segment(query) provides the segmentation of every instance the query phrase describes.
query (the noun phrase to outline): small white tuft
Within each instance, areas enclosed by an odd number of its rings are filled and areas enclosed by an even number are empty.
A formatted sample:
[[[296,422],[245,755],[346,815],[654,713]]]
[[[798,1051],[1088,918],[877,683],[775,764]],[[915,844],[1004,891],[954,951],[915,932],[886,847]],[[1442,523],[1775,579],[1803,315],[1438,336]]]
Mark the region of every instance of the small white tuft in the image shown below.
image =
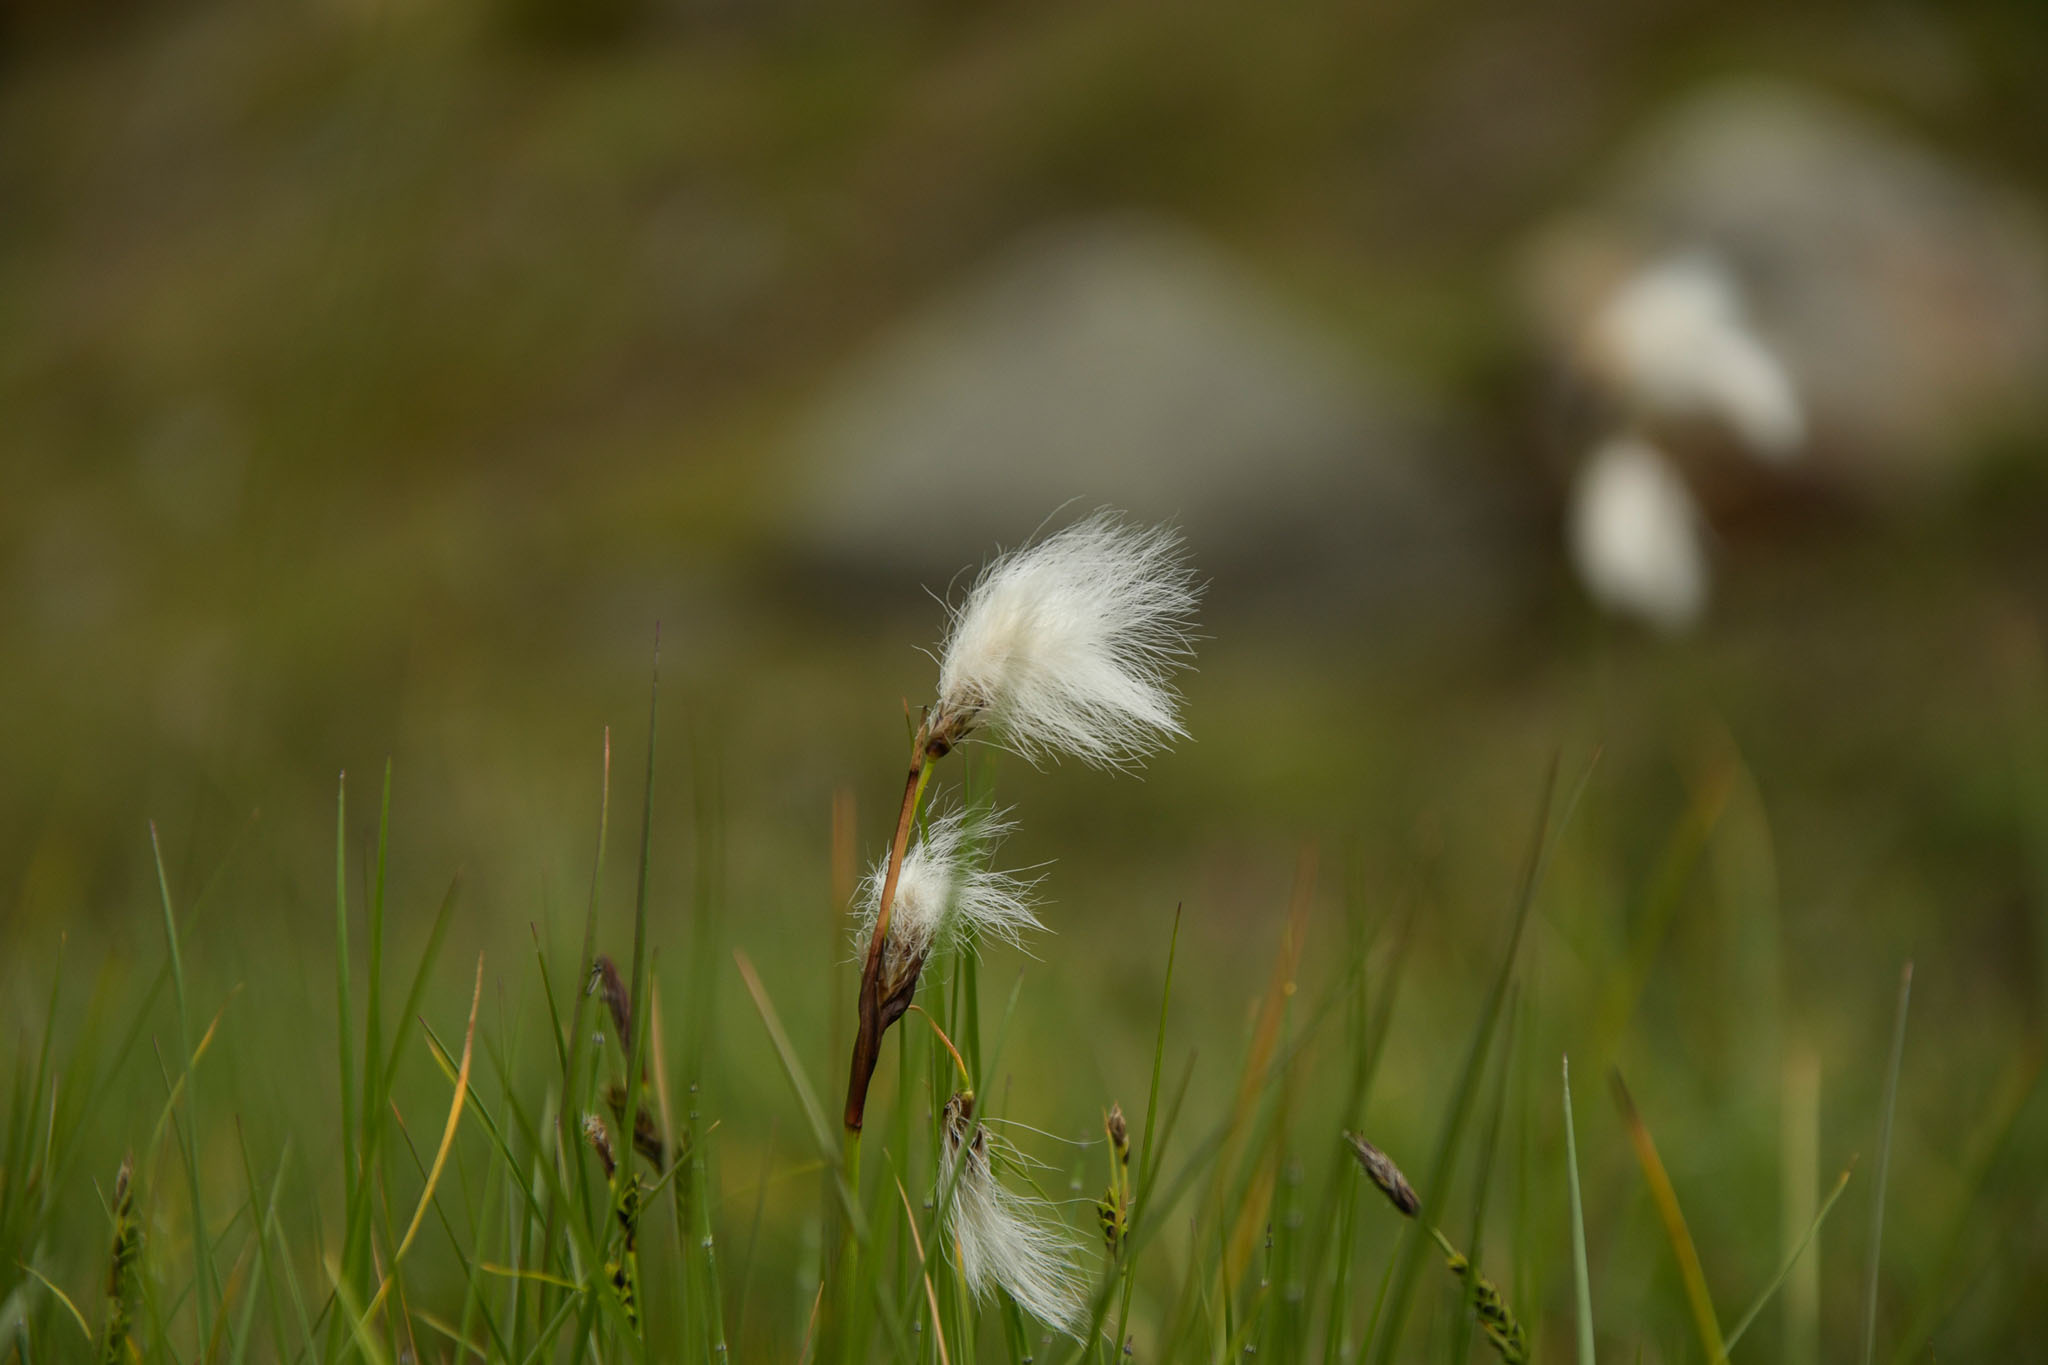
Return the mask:
[[[1580,472],[1574,489],[1569,532],[1572,552],[1580,576],[1595,601],[1610,611],[1643,619],[1665,632],[1679,632],[1694,624],[1706,606],[1709,570],[1701,541],[1699,512],[1685,483],[1653,446],[1636,437],[1619,437],[1606,442],[1594,452]]]
[[[1055,1329],[1078,1337],[1085,1316],[1084,1291],[1076,1263],[1080,1249],[1044,1200],[1010,1191],[996,1180],[990,1164],[988,1131],[971,1117],[972,1101],[956,1094],[946,1105],[946,1149],[941,1161],[938,1190],[946,1205],[947,1229],[957,1249],[962,1275],[978,1298],[1000,1287],[1028,1314]]]
[[[1755,332],[1745,316],[1739,286],[1726,269],[1709,257],[1688,253],[1652,263],[1627,280],[1594,320],[1590,337],[1594,363],[1625,402],[1648,413],[1680,418],[1701,417],[1725,424],[1756,458],[1780,464],[1796,455],[1805,437],[1805,418],[1796,386],[1784,363]]]
[[[891,958],[906,961],[966,942],[989,938],[1016,944],[1025,932],[1044,929],[1033,908],[1035,880],[991,869],[988,857],[1014,827],[1001,810],[955,810],[934,817],[904,858],[895,892],[888,935]],[[886,858],[878,861],[865,876],[857,899],[862,909],[855,936],[856,950],[864,951],[873,933],[886,874]]]
[[[941,656],[936,727],[959,737],[984,724],[1008,747],[1032,762],[1065,752],[1096,766],[1128,766],[1184,734],[1170,675],[1192,655],[1190,623],[1199,598],[1178,534],[1169,528],[1137,529],[1104,510],[1038,543],[1001,556],[982,572],[953,618]]]

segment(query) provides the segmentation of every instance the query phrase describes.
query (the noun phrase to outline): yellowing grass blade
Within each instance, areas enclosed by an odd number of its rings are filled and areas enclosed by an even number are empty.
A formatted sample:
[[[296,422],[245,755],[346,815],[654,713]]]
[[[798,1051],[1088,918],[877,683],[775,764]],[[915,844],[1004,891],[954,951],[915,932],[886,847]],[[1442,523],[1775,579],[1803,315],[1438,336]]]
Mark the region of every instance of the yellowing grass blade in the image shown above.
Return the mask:
[[[32,1265],[24,1263],[19,1263],[23,1269],[43,1284],[68,1311],[77,1324],[89,1343],[93,1340],[93,1333],[82,1313],[68,1295],[42,1272]]]
[[[1610,1073],[1615,1096],[1660,1217],[1673,1248],[1699,1335],[1710,1365],[1726,1365],[1727,1351],[1714,1311],[1699,1258],[1676,1195],[1651,1136],[1639,1114],[1618,1070]]]
[[[484,958],[479,954],[471,1008],[465,1035],[465,1042],[454,1085],[454,1093],[443,1137],[431,1166],[413,1217],[392,1257],[390,1267],[361,1320],[364,1327],[373,1318],[394,1285],[399,1266],[419,1230],[443,1172],[455,1138],[468,1094],[477,1014],[480,1000]]]

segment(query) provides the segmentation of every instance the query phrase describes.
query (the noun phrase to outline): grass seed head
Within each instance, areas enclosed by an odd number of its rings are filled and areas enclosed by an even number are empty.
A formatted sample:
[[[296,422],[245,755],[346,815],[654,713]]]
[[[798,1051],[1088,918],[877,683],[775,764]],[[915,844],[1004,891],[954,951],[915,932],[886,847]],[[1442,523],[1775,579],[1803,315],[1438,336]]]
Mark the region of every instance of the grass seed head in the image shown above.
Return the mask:
[[[600,995],[608,1009],[614,1025],[615,1035],[629,1059],[633,1050],[630,994],[614,962],[606,955],[599,955],[594,961],[587,992]]]
[[[1467,1284],[1471,1291],[1475,1319],[1505,1365],[1525,1365],[1529,1354],[1529,1337],[1493,1282],[1475,1271],[1462,1253],[1451,1250],[1446,1255],[1447,1264],[1454,1275]]]
[[[638,1111],[633,1126],[633,1145],[636,1151],[659,1171],[666,1170],[667,1149],[654,1118],[650,1111],[643,1105]],[[615,1083],[608,1086],[606,1092],[607,1104],[617,1122],[623,1127],[625,1123],[625,1088]]]
[[[113,1193],[114,1235],[109,1255],[106,1286],[107,1310],[99,1359],[105,1365],[125,1359],[130,1326],[130,1302],[134,1288],[135,1268],[141,1249],[141,1227],[135,1216],[132,1184],[133,1160],[131,1155],[125,1156],[116,1178]]]
[[[1419,1211],[1420,1201],[1412,1187],[1390,1157],[1359,1135],[1346,1130],[1344,1134],[1364,1172],[1404,1217],[1414,1218]]]
[[[1096,1211],[1108,1251],[1113,1255],[1118,1252],[1128,1234],[1132,1202],[1132,1194],[1129,1164],[1129,1144],[1128,1125],[1119,1104],[1113,1104],[1105,1116],[1104,1126],[1110,1153],[1111,1181],[1103,1197],[1096,1202]]]

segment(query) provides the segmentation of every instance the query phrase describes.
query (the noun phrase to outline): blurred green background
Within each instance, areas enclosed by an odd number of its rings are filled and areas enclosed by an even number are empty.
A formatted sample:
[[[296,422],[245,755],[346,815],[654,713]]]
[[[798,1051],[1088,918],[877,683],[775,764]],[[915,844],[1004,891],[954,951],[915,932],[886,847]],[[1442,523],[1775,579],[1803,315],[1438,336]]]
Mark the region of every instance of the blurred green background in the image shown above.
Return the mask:
[[[1389,1151],[1423,1152],[1494,954],[1552,754],[1571,776],[1601,755],[1537,910],[1512,1082],[1534,1092],[1526,1151],[1552,1151],[1556,1054],[1575,1054],[1602,1341],[1649,1361],[1687,1358],[1682,1301],[1600,1076],[1619,1061],[1661,1140],[1726,1312],[1742,1305],[1779,1261],[1781,1087],[1787,1057],[1820,1059],[1823,1179],[1860,1153],[1859,1182],[1823,1237],[1822,1359],[1857,1342],[1868,1189],[1896,971],[1918,962],[1892,1175],[1881,1340],[1935,1359],[2025,1359],[2048,1331],[2048,1116],[2032,1093],[2048,1019],[2048,81],[2048,26],[2036,6],[1682,4],[750,6],[672,0],[236,3],[3,0],[0,21],[0,1019],[24,1066],[62,944],[74,1027],[92,971],[146,982],[163,950],[146,821],[157,822],[206,1015],[236,986],[213,1090],[263,1149],[331,1169],[333,788],[351,774],[352,846],[367,857],[377,776],[393,761],[395,960],[408,962],[450,877],[465,885],[433,1024],[448,1037],[477,951],[508,1038],[535,1028],[530,925],[570,952],[590,878],[605,726],[615,763],[604,945],[629,952],[631,827],[656,624],[664,676],[652,894],[665,991],[680,992],[693,879],[715,888],[717,944],[748,951],[832,1092],[828,971],[852,980],[831,870],[833,793],[851,793],[861,860],[880,850],[900,776],[903,708],[929,698],[943,597],[989,554],[1101,502],[1181,524],[1210,593],[1183,746],[1132,778],[988,759],[1022,826],[1005,856],[1044,868],[1051,935],[983,973],[1024,983],[1008,1050],[1012,1114],[1077,1139],[1142,1090],[1172,909],[1187,908],[1172,1060],[1198,1055],[1190,1113],[1221,1107],[1298,884],[1307,886],[1306,983],[1332,979],[1350,942],[1340,905],[1414,933],[1372,1128]],[[1808,403],[1806,458],[1779,472],[1690,430],[1670,438],[1711,526],[1713,601],[1695,630],[1660,635],[1588,605],[1564,545],[1573,467],[1619,418],[1574,340],[1618,271],[1695,247],[1724,255]],[[728,970],[706,1080],[724,1225],[739,1238],[765,1175],[801,1157],[797,1112]],[[758,1359],[789,1354],[817,1231],[814,1179],[771,1179],[752,1290]],[[140,1057],[114,1083],[71,1198],[93,1213],[49,1253],[86,1285],[104,1244],[90,1190],[149,1129],[161,1087]],[[1557,1182],[1542,1169],[1524,1187],[1541,1259],[1503,1272],[1559,1354],[1570,1332]],[[331,1223],[340,1185],[308,1180],[290,1196]],[[422,1056],[408,1082],[429,1114],[445,1088]],[[1768,1319],[1754,1349],[1804,1359]]]

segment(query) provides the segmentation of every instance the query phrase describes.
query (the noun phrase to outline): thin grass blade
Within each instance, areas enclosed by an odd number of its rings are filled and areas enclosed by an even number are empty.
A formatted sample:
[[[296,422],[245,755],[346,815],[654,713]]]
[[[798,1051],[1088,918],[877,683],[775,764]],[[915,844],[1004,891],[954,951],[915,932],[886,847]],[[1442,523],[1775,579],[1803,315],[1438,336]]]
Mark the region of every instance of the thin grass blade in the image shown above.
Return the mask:
[[[1567,1056],[1562,1063],[1562,1089],[1572,1240],[1576,1320],[1577,1365],[1595,1365],[1595,1348],[1583,1206],[1575,1138],[1569,1074],[1569,1061]]]
[[[1881,1263],[1884,1207],[1898,1084],[1901,1067],[1914,964],[1909,959],[1902,968],[1898,992],[1891,1053],[1887,1074],[1872,1202],[1871,1236],[1866,1283],[1861,1356],[1862,1365],[1869,1365],[1874,1358]]]
[[[1652,1138],[1629,1093],[1618,1069],[1610,1073],[1616,1101],[1645,1175],[1656,1208],[1675,1255],[1695,1325],[1710,1365],[1725,1365],[1728,1350],[1719,1327],[1698,1254],[1673,1187]]]
[[[1728,1332],[1724,1346],[1731,1352],[1753,1322],[1789,1277],[1850,1181],[1851,1169],[1845,1169],[1840,1174],[1833,1188],[1787,1261],[1733,1328]]]

